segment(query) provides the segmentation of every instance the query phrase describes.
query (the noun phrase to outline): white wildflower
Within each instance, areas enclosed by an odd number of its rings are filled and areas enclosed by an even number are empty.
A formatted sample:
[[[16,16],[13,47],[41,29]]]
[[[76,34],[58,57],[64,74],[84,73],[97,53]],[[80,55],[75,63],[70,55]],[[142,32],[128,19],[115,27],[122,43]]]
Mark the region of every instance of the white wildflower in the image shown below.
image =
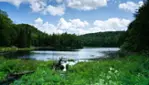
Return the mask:
[[[115,73],[118,73],[118,70],[115,70]]]

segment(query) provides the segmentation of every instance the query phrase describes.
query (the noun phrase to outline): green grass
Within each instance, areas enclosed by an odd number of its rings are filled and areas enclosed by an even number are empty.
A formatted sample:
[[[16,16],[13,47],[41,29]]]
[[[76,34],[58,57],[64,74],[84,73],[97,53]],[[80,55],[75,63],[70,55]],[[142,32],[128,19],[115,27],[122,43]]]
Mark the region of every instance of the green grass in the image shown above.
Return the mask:
[[[79,63],[76,65],[70,68],[66,73],[59,71],[52,71],[51,69],[43,67],[44,68],[38,68],[34,74],[23,76],[21,79],[14,82],[13,85],[20,85],[18,84],[25,85],[48,85],[148,85],[149,81],[149,59],[145,57],[141,56],[128,56],[130,57],[111,59],[102,60],[91,62]]]
[[[0,80],[3,80],[6,76],[7,74],[12,73],[16,73],[26,71],[37,71],[35,70],[39,67],[47,67],[45,68],[50,67],[52,67],[50,66],[54,63],[51,61],[46,62],[42,61],[28,60],[14,59],[8,59],[10,60],[3,58],[5,57],[1,57],[0,55]]]
[[[21,62],[20,63],[21,64],[26,62],[25,67],[18,68],[21,65],[16,65],[17,63],[12,63],[13,60],[9,60],[6,62],[11,62],[12,66],[17,67],[17,68],[11,68],[16,70],[9,70],[12,71],[17,71],[17,69],[21,69],[31,70],[35,69],[35,73],[29,75],[25,75],[21,78],[12,83],[12,85],[148,85],[149,83],[149,58],[144,56],[140,56],[136,55],[138,56],[131,56],[120,58],[108,59],[104,59],[96,61],[88,62],[84,62],[76,64],[75,66],[69,67],[69,69],[67,72],[57,71],[52,70],[51,67],[52,63],[50,61],[46,62],[36,61],[32,62],[29,60],[28,62],[28,60],[21,63]],[[1,70],[0,75],[6,75],[1,72],[6,72]],[[16,62],[23,61],[21,60],[14,60],[14,62]],[[6,64],[6,66],[1,69],[3,69],[8,66],[10,65],[8,64]],[[31,65],[31,62],[33,66],[30,66]],[[5,65],[5,64],[1,65],[0,63],[1,66]],[[29,67],[27,67],[28,65],[29,65]]]
[[[35,49],[33,47],[31,48],[23,48],[11,47],[0,47],[0,52],[4,52],[17,51],[29,51]]]

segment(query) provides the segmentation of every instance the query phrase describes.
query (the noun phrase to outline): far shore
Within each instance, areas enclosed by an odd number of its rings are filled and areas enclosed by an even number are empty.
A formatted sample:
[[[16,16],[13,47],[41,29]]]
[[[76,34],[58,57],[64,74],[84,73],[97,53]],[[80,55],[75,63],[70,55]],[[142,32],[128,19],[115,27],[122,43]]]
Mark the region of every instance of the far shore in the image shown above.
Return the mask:
[[[25,48],[11,47],[0,47],[0,53],[6,52],[10,52],[21,51],[26,51],[39,50],[50,50],[63,51],[73,51],[77,49],[81,49],[79,48],[74,48],[68,47],[62,48],[48,47],[29,47]]]
[[[11,47],[0,47],[0,52],[7,52],[20,51],[30,51],[36,49],[33,47],[27,48],[23,48]]]

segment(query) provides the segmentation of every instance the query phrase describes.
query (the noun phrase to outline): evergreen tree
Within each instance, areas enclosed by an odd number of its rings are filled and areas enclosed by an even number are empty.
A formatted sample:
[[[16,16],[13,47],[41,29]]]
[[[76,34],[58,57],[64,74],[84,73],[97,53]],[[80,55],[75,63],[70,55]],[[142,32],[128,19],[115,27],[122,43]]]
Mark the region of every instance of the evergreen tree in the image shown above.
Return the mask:
[[[135,19],[129,26],[127,32],[126,42],[122,45],[122,49],[130,51],[141,52],[139,51],[149,50],[149,0],[145,1],[147,2],[144,2],[144,4],[138,11],[135,15]]]

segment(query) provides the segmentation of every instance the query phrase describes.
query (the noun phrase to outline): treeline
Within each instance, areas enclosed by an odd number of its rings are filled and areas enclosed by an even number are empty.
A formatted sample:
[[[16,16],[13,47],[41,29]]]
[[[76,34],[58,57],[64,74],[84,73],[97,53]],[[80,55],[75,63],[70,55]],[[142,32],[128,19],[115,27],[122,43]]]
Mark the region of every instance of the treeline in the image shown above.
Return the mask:
[[[55,34],[49,35],[40,31],[36,28],[33,26],[26,24],[14,24],[12,20],[9,18],[7,13],[1,10],[0,11],[0,47],[10,47],[14,46],[15,47],[24,48],[33,46],[34,47],[49,47],[57,49],[71,49],[80,48],[84,46],[97,47],[118,47],[122,44],[124,40],[123,41],[123,36],[124,32],[103,32],[87,34],[79,36],[78,36],[74,34],[69,34],[65,33],[61,34]]]
[[[124,41],[124,40],[123,36],[125,32],[123,31],[119,31],[115,32],[103,32],[93,33],[82,35],[80,36],[81,40],[84,44],[84,46],[97,47],[117,47],[121,46]]]
[[[33,46],[38,47],[52,47],[57,49],[74,48],[78,48],[82,47],[82,43],[80,41],[78,36],[65,33],[60,35],[58,34],[49,35],[40,31],[36,28],[33,26],[26,24],[14,24],[12,20],[8,17],[7,13],[1,10],[0,11],[0,47],[9,47],[13,46],[21,48],[29,47]]]
[[[123,45],[120,47],[124,50],[136,52],[140,52],[149,51],[149,0],[145,0],[144,3],[145,4],[141,7],[140,8],[138,11],[138,12],[135,13],[135,17],[134,21],[132,21],[128,28],[128,29],[125,35],[126,37],[125,36],[125,41]]]

